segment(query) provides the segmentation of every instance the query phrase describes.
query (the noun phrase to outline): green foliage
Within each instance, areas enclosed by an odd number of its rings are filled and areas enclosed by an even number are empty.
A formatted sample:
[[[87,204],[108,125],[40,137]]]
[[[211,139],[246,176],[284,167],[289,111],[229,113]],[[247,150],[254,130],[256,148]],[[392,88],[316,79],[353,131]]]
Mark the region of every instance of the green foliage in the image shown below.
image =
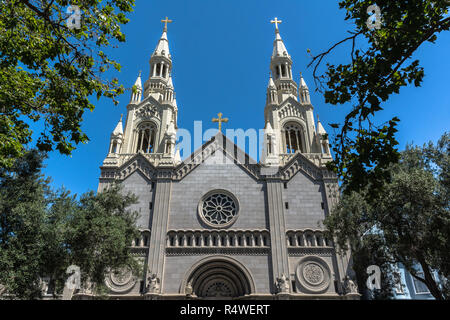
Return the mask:
[[[402,87],[409,85],[420,86],[424,77],[424,71],[417,60],[412,59],[416,50],[426,42],[434,42],[440,32],[450,30],[450,20],[448,14],[449,2],[445,0],[414,0],[410,1],[396,0],[344,0],[339,3],[340,8],[346,10],[346,20],[353,20],[355,28],[350,36],[335,44],[327,51],[314,56],[309,66],[314,66],[314,77],[319,90],[324,93],[325,101],[334,105],[352,103],[354,107],[346,116],[343,124],[333,124],[337,131],[334,142],[335,161],[328,166],[341,176],[346,192],[357,191],[365,187],[370,182],[372,186],[372,193],[376,193],[387,177],[384,171],[390,163],[398,161],[399,154],[396,148],[397,142],[395,138],[396,126],[400,119],[396,118],[380,126],[374,120],[376,114],[383,109],[383,105],[393,94],[398,93]],[[345,43],[351,43],[350,63],[336,65],[328,64],[324,75],[318,75],[318,70],[324,59],[332,50]],[[374,3],[380,8],[382,19],[380,29],[369,29],[367,22],[369,18],[368,7]]]
[[[112,67],[120,71],[120,64],[108,57],[103,51],[112,46],[114,42],[125,42],[125,36],[121,31],[121,26],[129,21],[124,14],[133,11],[134,0],[112,0],[107,2],[99,0],[59,0],[49,1],[7,0],[0,3],[0,167],[11,167],[15,160],[25,153],[25,145],[31,141],[31,131],[29,127],[31,122],[42,121],[44,128],[36,142],[37,147],[42,151],[58,150],[61,154],[71,154],[76,144],[88,142],[88,138],[81,128],[82,117],[86,110],[94,111],[94,105],[88,101],[88,96],[95,94],[98,99],[102,96],[110,98],[117,104],[116,97],[124,92],[124,88],[119,84],[117,79],[108,80],[102,79],[102,74]],[[65,12],[70,4],[78,6],[82,10],[81,29],[69,29],[65,23],[71,14]]]
[[[115,186],[101,193],[87,192],[78,200],[66,190],[50,191],[49,180],[42,177],[40,172],[44,156],[38,152],[32,151],[16,161],[10,172],[3,169],[0,173],[0,284],[4,285],[9,297],[20,299],[36,299],[41,297],[40,278],[46,276],[51,277],[51,285],[55,287],[57,292],[61,292],[67,277],[66,270],[69,265],[78,265],[81,270],[83,283],[93,285],[97,293],[104,291],[104,278],[109,269],[116,270],[128,265],[134,270],[135,274],[139,274],[139,265],[130,253],[130,244],[139,234],[135,226],[137,213],[126,209],[131,205],[137,202],[137,198],[131,194],[123,195],[120,188]]]
[[[382,184],[378,194],[369,196],[372,191],[371,185],[362,191],[344,194],[340,203],[334,208],[333,212],[324,222],[328,229],[331,237],[335,238],[339,246],[352,249],[360,285],[366,282],[365,268],[371,264],[384,265],[402,263],[413,276],[426,284],[433,296],[437,299],[450,298],[449,288],[439,286],[431,274],[431,270],[438,270],[442,279],[450,279],[450,223],[449,190],[448,186],[449,168],[450,135],[446,132],[436,146],[431,143],[421,148],[409,146],[402,152],[399,164],[393,164],[386,170],[390,181]],[[417,263],[423,269],[425,277],[418,277]]]

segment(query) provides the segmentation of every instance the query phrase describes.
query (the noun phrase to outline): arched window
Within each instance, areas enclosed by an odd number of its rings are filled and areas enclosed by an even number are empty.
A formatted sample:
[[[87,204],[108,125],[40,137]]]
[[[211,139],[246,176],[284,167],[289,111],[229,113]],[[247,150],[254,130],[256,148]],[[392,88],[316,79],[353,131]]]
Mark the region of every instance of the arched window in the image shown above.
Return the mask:
[[[114,141],[112,145],[111,153],[116,154],[118,150],[117,149],[117,141]]]
[[[143,151],[141,152],[148,153],[154,153],[155,151],[155,146],[156,128],[153,124],[149,123],[144,123],[138,127],[137,137],[136,152]]]
[[[158,63],[156,66],[156,76],[161,76],[161,64]]]
[[[285,126],[284,131],[285,137],[285,151],[289,154],[297,152],[305,152],[303,144],[303,131],[301,126],[295,123],[289,123]]]
[[[282,75],[283,78],[287,77],[286,72],[286,67],[283,63],[283,65],[281,65]]]

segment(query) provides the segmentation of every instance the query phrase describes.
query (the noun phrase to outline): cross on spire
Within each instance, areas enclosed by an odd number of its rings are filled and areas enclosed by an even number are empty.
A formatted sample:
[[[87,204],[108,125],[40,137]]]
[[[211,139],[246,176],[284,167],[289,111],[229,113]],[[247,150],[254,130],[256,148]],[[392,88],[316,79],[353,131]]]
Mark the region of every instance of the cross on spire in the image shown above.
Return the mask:
[[[228,123],[229,119],[227,118],[222,118],[223,114],[222,113],[218,113],[218,118],[214,118],[213,117],[212,122],[217,123],[219,123],[219,131],[222,132],[222,123]]]
[[[160,21],[164,23],[164,30],[167,31],[167,25],[168,23],[172,23],[174,21],[172,20],[168,20],[170,19],[166,16],[167,17],[163,20]]]
[[[278,31],[278,24],[281,24],[282,22],[282,20],[278,20],[277,16],[274,20],[271,20],[271,23],[274,24],[275,24],[276,31]]]

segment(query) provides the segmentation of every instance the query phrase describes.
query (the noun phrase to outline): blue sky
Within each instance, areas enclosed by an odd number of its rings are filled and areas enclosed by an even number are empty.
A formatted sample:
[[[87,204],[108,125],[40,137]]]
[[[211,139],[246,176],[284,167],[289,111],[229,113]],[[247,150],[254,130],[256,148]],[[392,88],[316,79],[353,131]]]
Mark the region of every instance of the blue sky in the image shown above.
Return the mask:
[[[149,59],[162,32],[163,24],[159,21],[167,16],[175,21],[170,25],[168,34],[173,62],[173,78],[179,110],[177,126],[193,131],[193,121],[203,121],[203,130],[216,127],[210,120],[220,112],[230,119],[227,128],[258,129],[264,127],[264,109],[270,59],[274,37],[274,27],[269,21],[275,17],[281,18],[280,33],[294,62],[293,69],[297,82],[301,71],[310,88],[312,103],[326,129],[332,133],[328,123],[340,123],[350,106],[334,106],[325,104],[323,96],[315,91],[311,69],[306,68],[311,59],[307,53],[308,47],[313,54],[326,50],[332,44],[347,36],[347,31],[352,29],[352,23],[344,20],[345,11],[339,10],[337,1],[327,0],[316,1],[298,0],[213,0],[136,0],[135,12],[129,15],[131,21],[123,28],[128,40],[110,53],[122,64],[122,71],[114,75],[128,88],[133,85],[140,69],[145,82],[149,73]],[[424,82],[421,88],[410,87],[402,89],[400,94],[393,96],[384,106],[385,110],[378,115],[378,121],[385,121],[397,115],[400,119],[398,138],[401,150],[408,143],[422,144],[430,140],[435,141],[449,128],[450,110],[450,32],[440,35],[435,45],[428,43],[421,47],[414,57],[420,60],[425,70]],[[118,99],[122,102],[117,107],[108,99],[93,100],[96,110],[86,113],[83,123],[83,129],[92,141],[85,145],[79,145],[71,157],[52,152],[46,162],[45,174],[51,176],[55,188],[63,186],[78,194],[97,189],[100,166],[108,151],[110,135],[130,99],[130,92],[126,93]],[[329,61],[335,63],[348,62],[348,48],[343,47],[330,56]]]

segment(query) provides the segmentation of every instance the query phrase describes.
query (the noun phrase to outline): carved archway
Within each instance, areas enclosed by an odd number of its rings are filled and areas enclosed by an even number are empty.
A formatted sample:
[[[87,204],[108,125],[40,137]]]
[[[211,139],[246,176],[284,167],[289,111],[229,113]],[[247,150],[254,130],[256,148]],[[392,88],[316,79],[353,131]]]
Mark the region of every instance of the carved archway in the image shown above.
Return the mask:
[[[199,298],[204,299],[231,299],[245,296],[254,293],[254,284],[250,274],[245,267],[235,260],[228,257],[211,257],[200,261],[188,271],[188,276],[181,286],[181,293],[185,294],[190,292]]]

